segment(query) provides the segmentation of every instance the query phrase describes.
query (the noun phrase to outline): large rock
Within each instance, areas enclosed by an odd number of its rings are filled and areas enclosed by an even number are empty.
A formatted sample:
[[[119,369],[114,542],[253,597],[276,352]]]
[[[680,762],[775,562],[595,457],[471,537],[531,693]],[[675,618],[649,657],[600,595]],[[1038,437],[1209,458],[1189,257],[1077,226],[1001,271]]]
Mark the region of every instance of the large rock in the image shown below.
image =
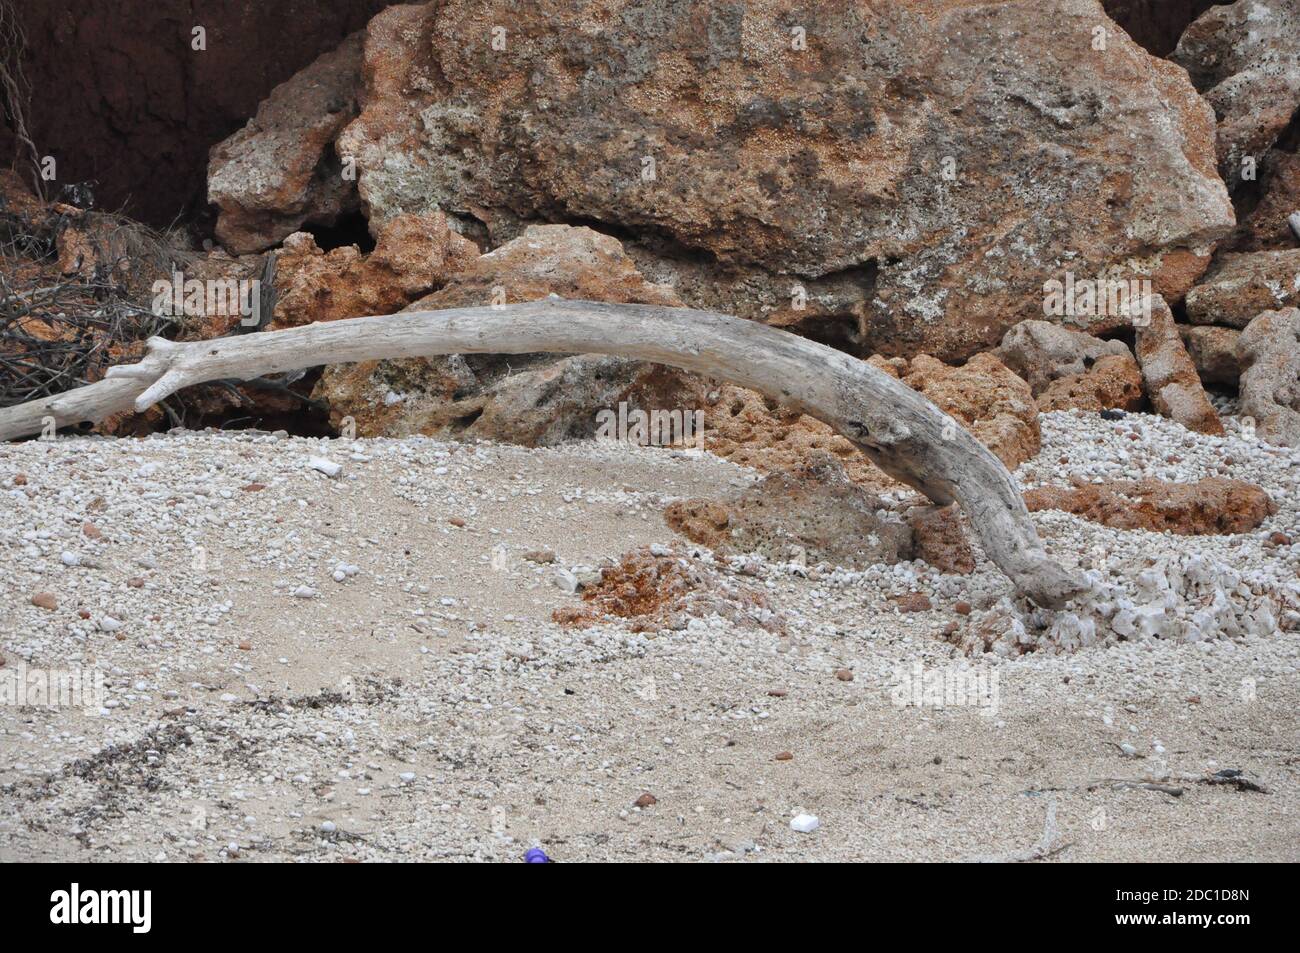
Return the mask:
[[[992,353],[980,353],[960,367],[949,366],[927,354],[919,355],[911,360],[870,358],[872,365],[895,376],[925,396],[994,452],[1009,470],[1038,454],[1041,444],[1038,410],[1029,385],[1005,366]]]
[[[1150,318],[1136,327],[1136,351],[1146,393],[1157,412],[1176,421],[1189,429],[1206,434],[1221,435],[1224,431],[1221,421],[1205,393],[1196,368],[1183,342],[1171,311],[1162,298],[1153,296]]]
[[[358,208],[355,180],[346,176],[332,144],[344,127],[356,117],[363,35],[359,32],[274,89],[243,129],[211,148],[207,199],[219,209],[215,235],[230,251],[239,254],[267,249],[307,224],[332,225],[342,213]]]
[[[1173,533],[1179,535],[1224,534],[1245,533],[1255,528],[1278,509],[1266,492],[1254,484],[1211,476],[1194,483],[1174,483],[1152,478],[1136,481],[1116,481],[1100,484],[1086,484],[1071,488],[1049,486],[1032,489],[1024,493],[1025,503],[1031,512],[1047,509],[1062,510],[1113,528]]]
[[[1270,442],[1300,448],[1300,308],[1260,313],[1242,333],[1238,343],[1238,353],[1243,369],[1240,381],[1240,412],[1255,419],[1258,433]]]
[[[1258,163],[1288,125],[1300,104],[1300,0],[1240,0],[1232,4],[1213,7],[1188,27],[1171,58],[1183,67],[1214,109],[1218,122],[1218,156],[1223,178],[1235,188],[1242,180],[1242,158],[1251,157]]]
[[[733,281],[739,303],[793,299],[792,285],[849,277],[825,292],[836,311],[825,318],[855,323],[857,353],[928,354],[955,360],[997,343],[1009,325],[1042,313],[1045,281],[1069,271],[1079,277],[1152,277],[1170,299],[1182,295],[1210,245],[1235,223],[1224,187],[1214,171],[1214,117],[1178,67],[1150,56],[1110,23],[1096,0],[1023,0],[989,5],[957,0],[913,0],[793,11],[786,3],[658,0],[633,5],[547,0],[533,4],[451,1],[390,8],[373,20],[366,39],[363,111],[339,139],[338,151],[359,161],[361,195],[375,226],[398,214],[437,208],[483,225],[494,243],[517,234],[522,220],[599,221],[636,236],[669,265],[701,262]],[[1105,314],[1092,327],[1117,327],[1128,319]],[[1091,48],[1097,27],[1106,29],[1105,51]]]
[[[1128,347],[1121,341],[1107,341],[1045,321],[1029,319],[1008,330],[995,354],[1010,370],[1028,382],[1041,411],[1078,409],[1092,411],[1114,408],[1133,410],[1140,406],[1142,398],[1140,370]]]
[[[351,416],[359,436],[452,435],[544,446],[596,434],[598,412],[626,401],[631,409],[686,410],[704,402],[703,388],[698,378],[660,365],[607,356],[506,355],[478,354],[363,362],[327,367],[314,393],[329,404],[334,423]],[[519,238],[463,265],[443,288],[411,304],[407,310],[431,310],[536,300],[554,294],[562,298],[681,306],[671,289],[651,284],[639,274],[617,240],[584,227],[531,226]]]
[[[1189,320],[1198,324],[1216,324],[1242,328],[1261,312],[1300,304],[1300,248],[1292,250],[1223,255],[1212,273],[1187,294],[1186,309]]]

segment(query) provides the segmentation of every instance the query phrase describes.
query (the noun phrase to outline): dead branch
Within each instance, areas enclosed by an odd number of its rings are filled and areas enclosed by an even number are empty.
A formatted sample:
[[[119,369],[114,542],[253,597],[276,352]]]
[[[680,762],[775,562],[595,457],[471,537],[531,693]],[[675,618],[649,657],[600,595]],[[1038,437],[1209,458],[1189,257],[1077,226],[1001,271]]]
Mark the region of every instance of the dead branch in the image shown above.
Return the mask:
[[[52,397],[0,410],[0,440],[41,432],[46,417],[59,426],[97,421],[116,412],[145,409],[183,387],[220,378],[246,379],[318,365],[460,353],[602,353],[671,365],[759,391],[830,424],[860,447],[880,468],[942,505],[956,501],[965,509],[989,556],[1025,596],[1042,606],[1058,607],[1085,590],[1086,583],[1047,557],[1013,477],[989,450],[916,391],[863,361],[794,334],[725,315],[691,309],[550,299],[514,305],[416,312],[325,322],[298,328],[185,343],[152,337],[146,357],[137,364],[112,367],[102,381]]]

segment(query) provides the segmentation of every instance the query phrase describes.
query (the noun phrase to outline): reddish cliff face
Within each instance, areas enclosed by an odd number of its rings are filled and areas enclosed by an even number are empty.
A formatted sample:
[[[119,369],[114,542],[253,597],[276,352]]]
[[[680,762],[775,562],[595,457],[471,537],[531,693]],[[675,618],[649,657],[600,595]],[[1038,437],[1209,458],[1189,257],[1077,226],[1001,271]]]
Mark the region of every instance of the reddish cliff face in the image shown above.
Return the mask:
[[[387,0],[277,0],[273,3],[239,0],[97,0],[20,2],[14,4],[27,35],[27,72],[34,89],[29,125],[41,152],[57,157],[59,183],[98,180],[94,193],[97,207],[125,210],[150,224],[164,224],[204,203],[209,148],[241,127],[273,88],[364,25],[373,14],[388,5]],[[0,148],[6,161],[13,153],[12,137],[0,127]],[[206,30],[206,50],[192,49],[194,27]]]

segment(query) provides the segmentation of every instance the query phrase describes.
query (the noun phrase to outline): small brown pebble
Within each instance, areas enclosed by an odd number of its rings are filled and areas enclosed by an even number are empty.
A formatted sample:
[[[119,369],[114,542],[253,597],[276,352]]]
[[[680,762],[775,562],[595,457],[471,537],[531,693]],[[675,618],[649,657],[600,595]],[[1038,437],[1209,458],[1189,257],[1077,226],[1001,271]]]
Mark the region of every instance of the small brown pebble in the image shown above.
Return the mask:
[[[789,761],[793,759],[793,753],[789,751],[781,751],[775,755],[774,760],[779,761]]]
[[[846,668],[842,668],[835,671],[835,678],[841,681],[848,682],[854,680],[854,675],[852,671]]]
[[[126,582],[126,586],[133,588],[142,588],[144,584],[144,578],[137,576],[129,578]]]
[[[557,557],[555,553],[548,549],[539,549],[526,552],[522,555],[525,560],[540,564],[550,564],[555,562]]]
[[[241,487],[241,490],[245,492],[257,492],[266,489],[266,485],[258,482],[253,482]]]
[[[126,634],[119,632],[115,634],[115,639],[120,642],[126,640]]]
[[[1274,531],[1268,538],[1269,544],[1273,546],[1289,546],[1293,543],[1291,537],[1284,533],[1279,531]]]
[[[788,692],[783,689],[773,689],[766,692],[769,697],[782,698],[787,696]]]
[[[960,601],[955,604],[954,609],[958,614],[965,616],[970,615],[973,610],[972,605],[968,602],[964,601]]]
[[[466,522],[463,518],[457,517],[451,517],[448,522],[452,525],[458,527],[462,527],[462,528],[466,526]]]
[[[634,801],[634,806],[641,808],[645,808],[653,805],[657,803],[657,798],[652,794],[648,792],[644,792]]]
[[[252,643],[248,641],[241,641],[238,645],[238,649],[244,651],[252,651]]]
[[[894,597],[890,600],[900,612],[917,612],[930,610],[932,606],[930,599],[923,593],[910,593],[905,595]]]
[[[31,605],[51,611],[57,609],[57,597],[52,593],[45,591],[35,593],[31,597]]]
[[[16,486],[22,486],[27,485],[28,479],[26,475],[22,473],[17,473],[13,479],[13,484]]]
[[[1069,458],[1063,454],[1059,459],[1058,462],[1063,465],[1069,463]]]
[[[959,629],[959,625],[956,621],[951,621],[947,623],[942,631],[942,635],[945,637],[949,637],[957,633]]]
[[[1192,695],[1187,697],[1187,703],[1197,705],[1201,704],[1201,697],[1198,695]]]
[[[85,609],[80,609],[77,614],[82,620],[91,618],[91,613]]]
[[[102,536],[102,531],[94,524],[90,522],[84,522],[82,528],[82,532],[87,538],[99,540]]]

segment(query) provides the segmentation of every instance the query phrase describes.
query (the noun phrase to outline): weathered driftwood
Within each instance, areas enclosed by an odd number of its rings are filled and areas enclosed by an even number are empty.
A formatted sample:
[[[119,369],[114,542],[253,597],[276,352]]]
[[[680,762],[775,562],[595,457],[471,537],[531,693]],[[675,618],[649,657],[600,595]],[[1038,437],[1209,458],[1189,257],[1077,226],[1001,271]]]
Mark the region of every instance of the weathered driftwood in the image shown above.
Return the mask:
[[[103,381],[47,399],[0,410],[0,440],[39,432],[48,416],[59,426],[98,420],[129,409],[143,410],[181,388],[214,379],[244,379],[318,365],[456,353],[603,353],[672,365],[756,390],[827,422],[863,449],[878,466],[941,505],[957,501],[966,511],[987,553],[1023,594],[1042,606],[1058,607],[1086,588],[1081,578],[1065,571],[1046,555],[1012,476],[992,453],[920,394],[865,362],[796,335],[721,314],[677,308],[550,299],[530,303],[357,318],[277,331],[187,343],[152,338],[145,358],[137,364],[112,367]]]

